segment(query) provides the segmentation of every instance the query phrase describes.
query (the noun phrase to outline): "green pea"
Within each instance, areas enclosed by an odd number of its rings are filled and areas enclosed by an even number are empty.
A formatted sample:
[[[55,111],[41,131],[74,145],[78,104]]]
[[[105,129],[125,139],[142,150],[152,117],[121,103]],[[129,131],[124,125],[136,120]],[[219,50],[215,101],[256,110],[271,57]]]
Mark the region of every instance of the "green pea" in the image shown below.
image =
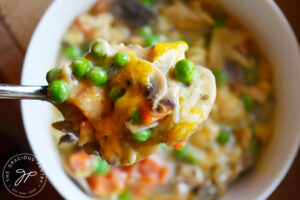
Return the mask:
[[[226,72],[223,70],[218,70],[214,72],[214,73],[216,80],[216,84],[218,85],[222,85],[227,84],[228,80],[228,76]]]
[[[87,73],[91,66],[90,61],[85,58],[76,58],[78,59],[73,60],[71,64],[71,67],[75,76],[78,78],[83,78]]]
[[[121,200],[131,200],[132,198],[131,199],[131,194],[129,193],[124,193],[120,195],[118,199]]]
[[[55,68],[51,69],[51,70],[47,72],[46,77],[46,79],[48,83],[49,84],[56,79],[57,75],[61,74],[62,72],[63,71],[59,68]]]
[[[186,157],[188,153],[188,150],[186,144],[185,146],[180,149],[181,150],[174,149],[174,155],[178,158],[182,159]]]
[[[107,42],[103,40],[99,40],[97,41],[93,44],[93,45],[91,49],[91,54],[96,58],[100,58],[106,55],[107,55],[109,48],[109,46]]]
[[[144,142],[148,140],[150,138],[151,134],[151,130],[150,129],[146,129],[144,130],[137,132],[139,133],[133,134],[132,135],[133,139],[138,142]]]
[[[219,28],[224,26],[225,24],[225,20],[226,22],[227,16],[225,15],[221,16],[220,16],[216,18],[215,17],[214,26],[215,28]]]
[[[99,67],[96,66],[96,67],[91,68],[91,70],[89,70],[88,74],[88,78],[91,83],[97,86],[101,86],[105,84],[108,80],[108,76],[106,71],[103,68]]]
[[[151,35],[147,36],[145,40],[144,45],[146,47],[152,46],[158,43],[159,41],[159,37],[156,35]]]
[[[253,155],[257,155],[260,151],[260,146],[257,141],[253,140],[250,145],[249,149],[250,151]]]
[[[225,26],[224,25],[224,21],[220,19],[215,19],[214,26],[215,27],[217,28]]]
[[[94,172],[97,174],[104,174],[108,172],[109,167],[107,163],[105,162],[107,161],[105,161],[100,158],[99,158],[97,162],[97,164],[96,168]]]
[[[126,65],[130,60],[130,58],[126,53],[122,52],[117,52],[119,53],[116,53],[113,59],[115,65],[119,66],[117,67],[122,67]]]
[[[254,106],[254,101],[252,97],[248,95],[244,95],[246,96],[243,96],[242,100],[244,105],[245,110],[248,111],[252,110]]]
[[[123,91],[125,90],[119,89],[113,89],[110,91],[109,98],[114,101],[118,99],[123,96],[125,92]]]
[[[130,117],[130,120],[133,122],[131,123],[138,124],[141,122],[140,110],[139,109],[135,109],[132,113]]]
[[[196,70],[195,64],[191,61],[187,59],[183,59],[179,61],[178,61],[175,66],[174,73],[175,78],[176,78],[180,81],[184,83],[190,83],[193,79],[196,74],[197,71]]]
[[[69,93],[69,88],[67,83],[63,80],[56,80],[52,82],[51,82],[48,88],[48,94],[51,99],[56,103],[62,103],[68,99]]]
[[[140,28],[138,32],[139,34],[140,35],[144,37],[147,37],[152,35],[152,28],[149,26],[144,26]]]
[[[224,144],[228,143],[228,142],[230,138],[230,133],[229,131],[225,129],[221,129],[217,138],[217,142],[220,144],[224,145]]]
[[[245,74],[245,77],[246,83],[251,84],[255,83],[257,79],[257,72],[256,74],[255,70],[251,69],[246,69],[244,70]]]
[[[152,7],[154,5],[153,0],[140,0],[141,2],[142,3],[147,6]]]
[[[66,57],[71,60],[72,60],[81,56],[82,54],[80,47],[76,46],[74,46],[70,45],[66,47],[64,51],[64,53],[65,57]]]
[[[199,158],[194,154],[192,153],[188,153],[185,159],[186,161],[192,164],[196,164],[200,162]]]

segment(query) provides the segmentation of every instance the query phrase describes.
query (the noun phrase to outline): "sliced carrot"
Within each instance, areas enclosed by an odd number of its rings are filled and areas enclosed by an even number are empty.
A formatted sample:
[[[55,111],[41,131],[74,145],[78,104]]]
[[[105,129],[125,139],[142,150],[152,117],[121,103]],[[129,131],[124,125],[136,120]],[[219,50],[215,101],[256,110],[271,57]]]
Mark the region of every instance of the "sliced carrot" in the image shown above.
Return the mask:
[[[162,160],[156,155],[153,155],[149,156],[140,163],[141,166],[139,167],[144,168],[145,171],[146,169],[146,173],[156,171],[160,169],[162,164]]]
[[[174,145],[173,147],[178,150],[181,150],[185,145],[188,140],[188,138],[187,138],[183,140]]]
[[[168,166],[164,166],[159,172],[159,184],[161,185],[166,184],[168,179],[170,175],[170,168]]]
[[[138,166],[138,164],[132,164],[134,165],[126,166],[120,166],[119,169],[120,169],[128,174],[128,179],[131,177],[132,173],[133,173],[137,170]]]
[[[147,196],[154,190],[155,186],[151,186],[142,184],[137,184],[134,189],[134,194],[138,196]]]
[[[163,165],[162,161],[160,157],[155,155],[151,155],[139,163],[139,169],[141,177],[139,182],[148,187],[153,187],[158,184],[162,184],[166,183],[169,173],[169,167]]]
[[[156,174],[152,173],[147,173],[149,174],[142,174],[144,175],[140,178],[139,182],[147,186],[154,186],[157,182],[157,178]]]
[[[128,174],[124,171],[121,170],[117,168],[115,168],[108,174],[108,178],[111,180],[114,190],[120,193],[125,189],[127,180],[128,180]]]
[[[242,89],[241,85],[239,84],[233,84],[231,87],[231,88],[234,93],[239,93],[237,94],[241,93]]]
[[[146,188],[143,186],[137,186],[134,192],[136,195],[140,195],[140,196],[144,194],[145,194],[145,192]]]
[[[80,16],[76,18],[75,18],[74,22],[75,26],[77,26],[82,33],[87,36],[87,34],[88,36],[91,30],[91,28],[86,22],[85,24]]]
[[[87,181],[91,189],[95,194],[99,196],[103,196],[107,195],[111,192],[112,188],[112,184],[111,182],[106,176],[102,175],[96,175],[94,174],[88,178],[87,177]]]
[[[142,177],[143,176],[146,174],[149,174],[154,172],[158,170],[160,167],[161,166],[153,162],[152,164],[150,160],[150,163],[147,157],[146,159],[139,163],[139,171]]]
[[[156,111],[151,110],[150,106],[148,102],[145,102],[144,106],[141,109],[142,118],[143,122],[147,125],[151,124],[161,119],[162,119],[168,115],[171,114],[172,110],[172,108],[170,107],[165,107],[167,108],[163,111],[158,112]]]
[[[245,40],[243,41],[238,44],[234,46],[235,49],[244,55],[247,55],[250,49],[251,49],[252,43],[250,40]]]
[[[70,156],[69,165],[72,171],[75,172],[81,171],[88,170],[89,167],[91,163],[91,157],[83,151],[78,151]]]
[[[102,13],[108,10],[109,8],[110,3],[109,0],[100,0],[92,7],[91,12],[94,16],[95,15]]]

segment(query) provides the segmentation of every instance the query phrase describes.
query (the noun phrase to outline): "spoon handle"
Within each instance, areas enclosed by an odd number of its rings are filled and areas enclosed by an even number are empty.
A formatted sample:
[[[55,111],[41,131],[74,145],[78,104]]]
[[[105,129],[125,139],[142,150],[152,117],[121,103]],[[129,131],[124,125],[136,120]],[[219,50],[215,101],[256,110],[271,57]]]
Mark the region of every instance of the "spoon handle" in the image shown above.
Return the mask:
[[[14,85],[0,84],[0,99],[29,99],[48,100],[47,93],[47,86],[32,86]]]

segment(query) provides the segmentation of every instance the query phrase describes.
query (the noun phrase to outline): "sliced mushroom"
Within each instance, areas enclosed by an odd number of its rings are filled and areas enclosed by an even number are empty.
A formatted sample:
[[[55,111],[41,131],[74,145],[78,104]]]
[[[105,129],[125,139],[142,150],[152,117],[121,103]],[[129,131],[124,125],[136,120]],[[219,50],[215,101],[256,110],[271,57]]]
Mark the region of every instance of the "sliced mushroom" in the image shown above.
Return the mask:
[[[158,125],[158,122],[153,123],[149,125],[135,125],[130,122],[125,122],[125,125],[128,130],[132,133],[134,134],[143,130],[155,127]]]
[[[138,1],[136,0],[125,0],[127,1],[121,0],[117,1],[111,5],[111,12],[117,17],[122,20],[130,26],[135,27],[137,27],[149,24],[153,22],[155,18],[155,13],[151,8],[147,7]]]
[[[166,94],[168,90],[168,87],[166,77],[161,71],[160,69],[155,66],[153,66],[153,72],[150,80],[151,84],[151,85],[148,89],[149,93],[148,98],[152,100],[153,102],[153,108],[155,109],[157,105],[157,104]]]
[[[171,106],[174,110],[173,115],[173,121],[176,123],[180,122],[179,121],[180,115],[180,111],[179,94],[180,86],[176,83],[172,81],[170,81],[168,85],[168,90],[165,96],[162,98],[161,103],[163,104],[167,104],[167,106]]]
[[[79,137],[79,130],[74,128],[75,127],[74,123],[70,121],[64,120],[65,121],[61,121],[53,123],[52,126],[56,129],[61,131],[67,134],[71,134],[77,137]]]
[[[66,121],[74,123],[80,123],[84,118],[84,117],[81,111],[75,106],[66,102],[61,104],[56,104],[56,108],[61,112],[65,120]]]
[[[99,149],[100,151],[100,146],[98,142],[94,141],[94,142],[85,143],[83,146],[84,151],[87,153],[91,155],[94,155],[99,156],[100,154]]]
[[[78,136],[75,135],[71,133],[67,133],[61,137],[59,141],[59,145],[66,144],[76,144],[74,143],[78,142]]]
[[[230,58],[228,58],[224,60],[225,65],[224,66],[227,73],[229,77],[230,82],[233,83],[242,83],[245,79],[243,69],[241,65],[236,61]]]

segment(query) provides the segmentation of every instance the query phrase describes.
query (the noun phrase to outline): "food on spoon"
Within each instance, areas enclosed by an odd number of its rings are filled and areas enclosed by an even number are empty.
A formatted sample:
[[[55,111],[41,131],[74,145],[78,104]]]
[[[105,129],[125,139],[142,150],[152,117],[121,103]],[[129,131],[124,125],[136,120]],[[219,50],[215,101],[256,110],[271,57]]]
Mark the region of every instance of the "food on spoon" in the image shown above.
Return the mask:
[[[100,148],[94,150],[99,152],[101,157],[109,163],[115,165],[125,165],[132,164],[143,159],[151,154],[161,142],[170,146],[174,145],[190,136],[196,129],[200,123],[206,119],[214,103],[216,91],[214,75],[206,68],[196,65],[185,57],[185,53],[188,48],[187,44],[181,41],[172,43],[159,43],[146,49],[136,45],[126,46],[122,44],[116,45],[110,45],[107,41],[99,39],[84,57],[74,59],[70,65],[63,66],[61,71],[50,70],[51,79],[49,87],[49,96],[57,103],[65,102],[78,108],[84,116],[83,122],[89,123],[90,131],[88,138],[83,135],[88,133],[75,122],[72,127],[79,129],[79,142],[81,146],[95,141],[100,144]],[[203,96],[207,97],[204,101]]]

